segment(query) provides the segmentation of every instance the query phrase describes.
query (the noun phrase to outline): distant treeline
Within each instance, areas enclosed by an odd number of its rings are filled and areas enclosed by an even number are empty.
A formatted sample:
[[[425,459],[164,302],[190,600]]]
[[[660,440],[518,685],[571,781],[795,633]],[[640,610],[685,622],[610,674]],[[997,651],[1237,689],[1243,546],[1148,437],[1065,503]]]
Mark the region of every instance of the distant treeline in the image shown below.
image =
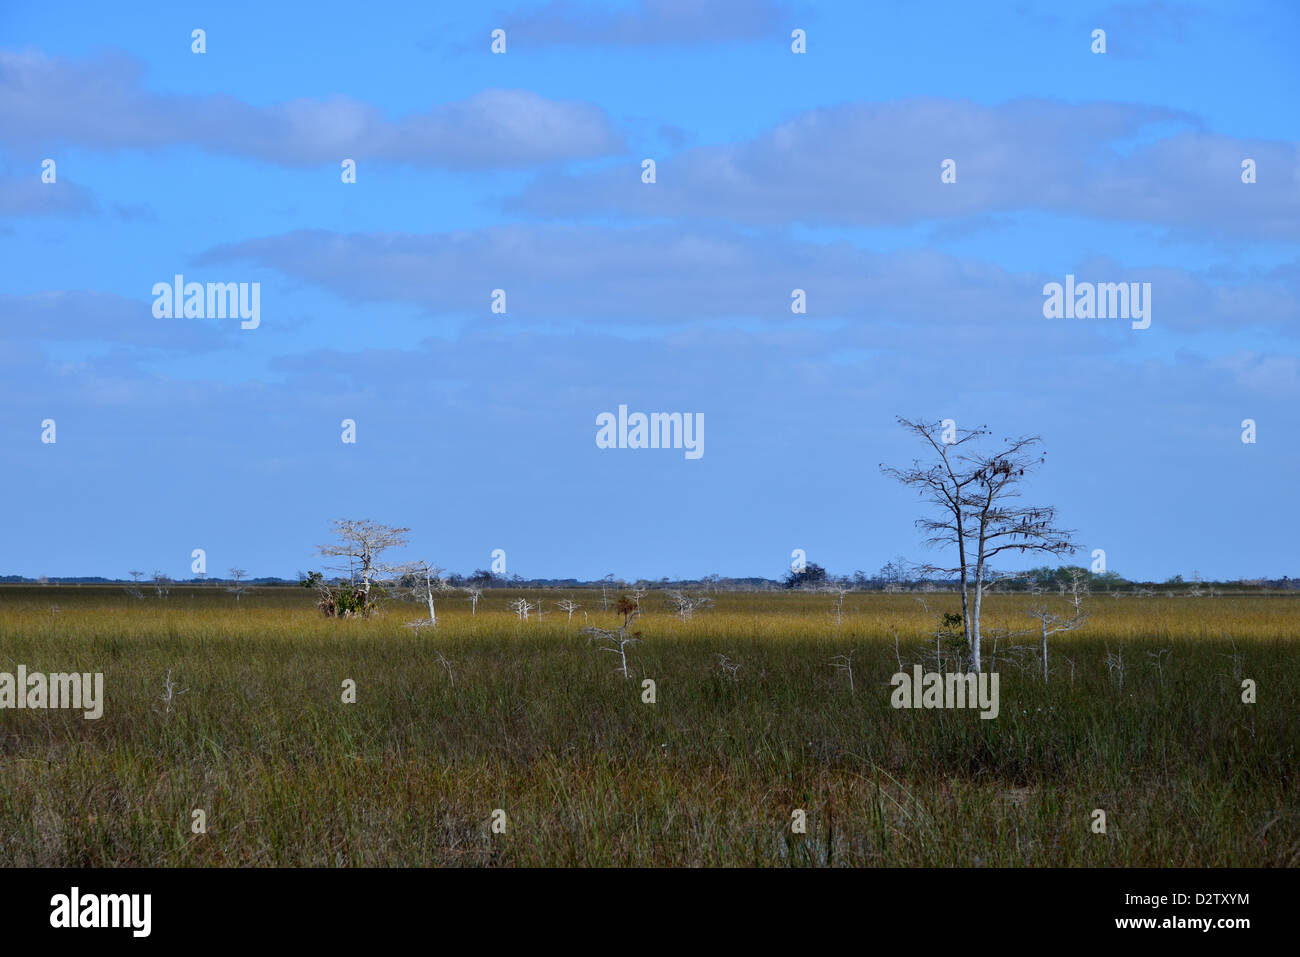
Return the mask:
[[[1069,587],[1077,577],[1094,593],[1134,589],[1192,590],[1300,589],[1300,578],[1264,578],[1217,581],[1204,579],[1195,575],[1189,580],[1178,574],[1164,581],[1129,580],[1115,571],[1095,572],[1083,566],[1040,566],[1023,571],[1007,572],[990,570],[985,573],[996,591],[1024,592],[1057,590]],[[800,569],[792,569],[777,586],[787,588],[827,588],[869,591],[902,591],[959,588],[959,578],[930,574],[899,559],[887,564],[873,576],[859,570],[848,576],[836,576],[811,562]]]
[[[834,575],[813,562],[790,571],[781,579],[711,575],[696,579],[622,579],[611,574],[593,581],[574,578],[526,578],[516,575],[505,576],[480,569],[469,575],[447,574],[440,579],[444,587],[460,588],[543,589],[700,589],[708,591],[771,591],[787,589],[870,591],[928,591],[959,588],[958,578],[929,575],[896,559],[872,575],[859,570],[849,575]],[[1092,592],[1106,592],[1136,589],[1221,590],[1300,589],[1300,579],[1291,577],[1226,580],[1184,579],[1180,574],[1164,581],[1134,581],[1112,571],[1097,573],[1080,566],[1044,566],[1024,571],[991,573],[997,591],[1015,592],[1054,591],[1069,585],[1076,576],[1085,581]],[[10,575],[0,577],[0,584],[152,585],[152,578],[144,581],[94,576],[32,578]],[[306,575],[293,578],[266,577],[241,579],[242,586],[299,586]],[[213,577],[168,580],[171,584],[191,586],[228,585],[232,580]]]

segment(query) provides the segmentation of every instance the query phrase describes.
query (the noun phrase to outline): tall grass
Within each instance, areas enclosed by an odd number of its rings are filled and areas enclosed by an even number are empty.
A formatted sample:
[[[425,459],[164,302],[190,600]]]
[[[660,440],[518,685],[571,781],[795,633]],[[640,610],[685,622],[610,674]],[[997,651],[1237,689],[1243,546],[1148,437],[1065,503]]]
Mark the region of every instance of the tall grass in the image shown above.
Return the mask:
[[[891,709],[889,677],[933,650],[935,614],[957,609],[955,595],[928,595],[929,613],[910,595],[850,594],[838,626],[825,594],[718,594],[715,606],[682,623],[655,592],[646,597],[628,681],[578,631],[584,623],[610,628],[621,619],[601,609],[600,592],[527,592],[548,602],[544,620],[519,621],[505,604],[520,593],[489,591],[474,614],[459,596],[440,600],[437,629],[405,628],[423,609],[397,603],[372,620],[325,620],[302,589],[257,589],[240,601],[217,589],[174,588],[166,601],[130,598],[118,587],[0,587],[0,670],[104,672],[106,706],[98,722],[64,711],[0,711],[0,862],[16,865],[931,865],[1296,866],[1300,861],[1300,801],[1297,794],[1300,598],[1276,594],[1214,598],[1092,598],[1088,625],[1052,640],[1052,677],[1045,686],[1032,655],[1007,650],[1036,638],[1000,639],[1001,714],[990,722],[974,711]],[[1029,630],[1028,597],[993,596],[985,626]],[[553,602],[571,594],[583,605],[571,624]],[[160,698],[168,670],[183,693],[167,707]],[[852,654],[855,690],[831,658]],[[791,811],[807,811],[808,834],[791,834]],[[1241,703],[1242,678],[1258,683],[1258,703]],[[206,811],[207,833],[191,833],[192,810]],[[357,682],[357,704],[341,703],[341,683]],[[488,828],[497,807],[509,816],[504,835]],[[1090,830],[1094,808],[1108,815],[1105,835]],[[657,703],[642,703],[645,678],[656,682]]]

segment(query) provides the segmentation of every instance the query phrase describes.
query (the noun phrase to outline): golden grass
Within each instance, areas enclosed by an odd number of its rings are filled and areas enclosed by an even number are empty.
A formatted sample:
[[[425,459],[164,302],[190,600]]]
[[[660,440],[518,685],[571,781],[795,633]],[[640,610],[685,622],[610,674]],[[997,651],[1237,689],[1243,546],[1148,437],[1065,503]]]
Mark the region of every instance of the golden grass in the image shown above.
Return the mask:
[[[1300,596],[1091,598],[1087,626],[1052,640],[1052,680],[1044,687],[1030,654],[1013,659],[1000,644],[1001,715],[990,722],[969,711],[896,711],[889,706],[889,675],[932,649],[934,620],[911,595],[850,594],[838,625],[828,595],[780,593],[724,594],[689,622],[678,621],[655,592],[643,599],[642,643],[631,650],[632,681],[613,674],[614,657],[595,650],[552,602],[573,594],[594,625],[613,626],[597,591],[527,592],[550,603],[542,621],[519,622],[505,604],[519,593],[489,591],[474,616],[459,595],[440,600],[437,630],[404,628],[423,608],[394,604],[372,621],[325,621],[301,588],[258,589],[239,603],[218,589],[174,588],[168,601],[130,599],[119,587],[0,587],[0,670],[103,671],[107,701],[101,721],[57,711],[0,711],[0,860],[17,865],[963,865],[1294,866],[1300,862],[1300,811],[1296,780]],[[1029,628],[1026,596],[992,596],[985,627]],[[167,670],[185,692],[167,713],[159,697]],[[856,693],[830,659],[852,653]],[[958,609],[954,595],[927,595],[933,613]],[[1258,704],[1240,703],[1241,678],[1258,682]],[[508,814],[506,834],[492,834],[487,823],[496,807]],[[1088,828],[1095,807],[1108,812],[1106,835]],[[356,705],[339,700],[344,678],[358,682]],[[807,811],[808,834],[790,833],[795,808]],[[191,811],[206,811],[207,833],[191,833]],[[656,681],[657,704],[642,703],[644,678]],[[740,668],[732,676],[717,666],[723,653]],[[1123,656],[1123,678],[1104,659]]]

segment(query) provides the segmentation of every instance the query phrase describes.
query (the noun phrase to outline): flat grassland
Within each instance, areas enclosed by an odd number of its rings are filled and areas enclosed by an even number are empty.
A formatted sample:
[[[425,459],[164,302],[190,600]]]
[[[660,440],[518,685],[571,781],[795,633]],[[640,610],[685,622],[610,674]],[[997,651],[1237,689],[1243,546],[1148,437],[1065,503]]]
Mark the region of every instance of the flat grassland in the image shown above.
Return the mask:
[[[896,710],[890,706],[890,676],[934,653],[935,615],[960,610],[955,594],[926,594],[929,612],[910,594],[849,594],[838,623],[828,594],[727,593],[683,623],[655,590],[642,599],[641,643],[629,649],[630,680],[578,630],[585,623],[613,629],[622,621],[593,591],[527,591],[545,602],[543,620],[519,621],[506,604],[521,593],[491,589],[476,610],[457,592],[439,599],[437,629],[404,627],[425,608],[396,602],[371,620],[326,620],[303,588],[256,588],[240,601],[219,588],[173,587],[167,599],[129,597],[120,586],[0,586],[0,671],[104,672],[106,704],[99,721],[68,711],[0,710],[0,864],[42,866],[425,865],[1294,866],[1300,863],[1300,804],[1296,770],[1300,731],[1300,594],[1261,594],[1221,597],[1090,597],[1086,626],[1052,639],[1048,683],[1026,636],[1000,639],[997,662],[1000,714],[983,721],[976,710]],[[1026,595],[991,597],[985,628],[1033,629]],[[582,604],[570,623],[554,602],[570,596]],[[168,708],[160,697],[169,671],[178,691]],[[1242,680],[1256,682],[1258,703],[1242,703]],[[794,810],[806,812],[807,834],[791,833]],[[206,813],[206,834],[191,832],[193,810]],[[356,682],[356,703],[341,701],[345,678]],[[494,810],[505,811],[505,833],[490,829]],[[646,678],[655,681],[656,703],[642,702]],[[1096,808],[1106,813],[1105,834],[1092,830]],[[852,654],[852,678],[832,660]]]

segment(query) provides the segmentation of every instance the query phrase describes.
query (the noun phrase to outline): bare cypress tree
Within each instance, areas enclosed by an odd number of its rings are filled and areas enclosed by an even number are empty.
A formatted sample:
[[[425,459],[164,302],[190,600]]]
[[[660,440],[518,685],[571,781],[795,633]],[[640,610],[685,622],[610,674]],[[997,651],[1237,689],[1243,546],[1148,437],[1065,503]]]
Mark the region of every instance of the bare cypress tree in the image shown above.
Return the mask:
[[[408,596],[426,604],[429,616],[425,619],[408,623],[411,627],[436,626],[437,622],[434,593],[441,590],[443,569],[421,560],[402,564],[384,569],[387,574],[391,576],[393,586]]]
[[[984,593],[991,579],[990,560],[1005,552],[1066,554],[1077,550],[1069,531],[1058,527],[1054,506],[1019,506],[1021,481],[1046,459],[1037,449],[1042,439],[1036,435],[1003,440],[996,452],[984,453],[971,446],[990,435],[986,428],[969,430],[899,417],[899,424],[919,437],[933,452],[935,461],[927,465],[916,459],[910,468],[900,469],[881,465],[882,472],[915,489],[940,512],[939,518],[923,517],[915,525],[927,534],[927,546],[956,546],[959,564],[953,567],[930,566],[935,571],[960,576],[963,627],[973,671],[981,669],[981,624]]]
[[[1036,606],[1026,613],[1039,621],[1040,629],[1040,653],[1043,679],[1046,683],[1048,679],[1048,638],[1052,635],[1077,629],[1087,622],[1088,616],[1081,605],[1089,590],[1083,571],[1077,569],[1070,572],[1071,583],[1068,591],[1063,591],[1071,606],[1072,612],[1068,617],[1050,612],[1045,604]]]
[[[568,598],[555,603],[558,607],[567,612],[569,622],[571,622],[573,614],[581,605],[571,598]]]
[[[966,514],[965,504],[969,487],[976,482],[974,471],[964,459],[960,448],[989,434],[986,429],[954,429],[951,441],[944,441],[943,422],[931,423],[898,417],[897,422],[929,446],[935,460],[930,465],[915,459],[910,467],[903,469],[880,465],[882,472],[908,487],[917,489],[923,498],[941,514],[939,519],[923,517],[915,522],[916,527],[926,533],[925,544],[932,547],[956,545],[958,564],[952,567],[925,565],[922,571],[959,576],[964,635],[967,648],[973,648],[969,593]]]
[[[229,580],[226,590],[234,595],[237,601],[241,600],[243,594],[247,592],[249,587],[243,580],[248,574],[245,569],[233,567],[228,570]]]
[[[385,550],[407,544],[406,534],[411,529],[386,526],[370,520],[335,519],[332,524],[339,543],[323,545],[319,549],[322,556],[341,556],[349,559],[349,576],[353,581],[360,575],[362,593],[368,599],[372,582],[383,571],[378,556]]]

